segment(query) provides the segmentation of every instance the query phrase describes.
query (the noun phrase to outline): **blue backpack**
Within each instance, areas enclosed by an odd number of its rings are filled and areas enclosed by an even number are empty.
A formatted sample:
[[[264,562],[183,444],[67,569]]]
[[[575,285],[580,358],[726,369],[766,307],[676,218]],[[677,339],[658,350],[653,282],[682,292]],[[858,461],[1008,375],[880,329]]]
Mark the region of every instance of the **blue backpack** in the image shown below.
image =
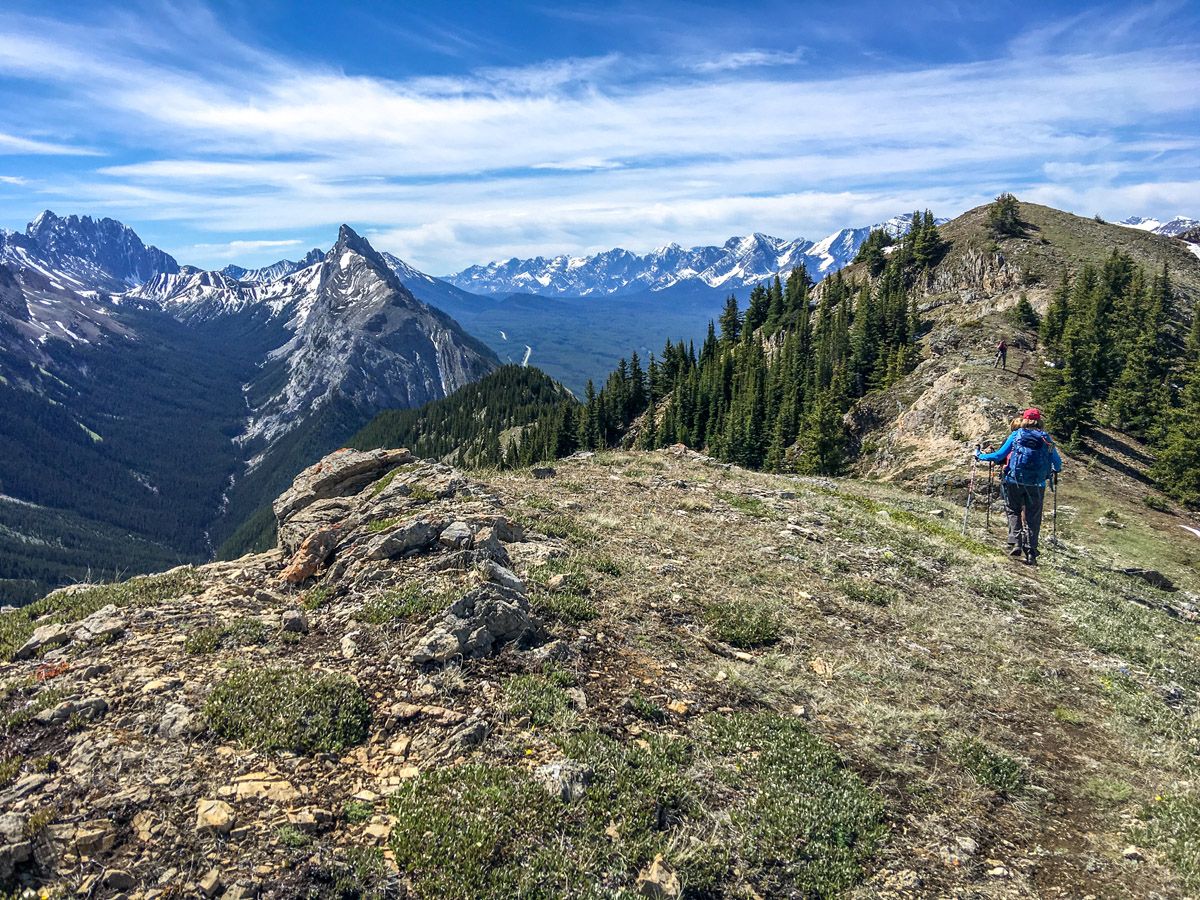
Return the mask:
[[[1042,430],[1028,429],[1020,429],[1012,446],[1008,462],[1009,472],[1008,479],[1019,484],[1031,486],[1043,486],[1050,474],[1052,466],[1051,449],[1052,443],[1048,434]]]

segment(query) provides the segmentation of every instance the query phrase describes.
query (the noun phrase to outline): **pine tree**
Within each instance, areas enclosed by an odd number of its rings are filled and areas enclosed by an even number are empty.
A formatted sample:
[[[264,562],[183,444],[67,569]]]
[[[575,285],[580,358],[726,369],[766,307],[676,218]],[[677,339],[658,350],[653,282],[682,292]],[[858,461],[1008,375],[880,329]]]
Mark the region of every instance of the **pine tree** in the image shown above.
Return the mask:
[[[1172,411],[1166,426],[1165,435],[1152,468],[1152,476],[1166,493],[1191,506],[1200,506],[1200,313],[1193,311],[1193,323],[1187,346],[1184,380],[1177,407]]]
[[[1020,235],[1024,230],[1019,218],[1019,205],[1017,199],[1010,193],[1005,192],[999,195],[988,209],[988,223],[994,233],[1000,237]]]
[[[1042,322],[1040,332],[1040,342],[1047,353],[1057,353],[1065,330],[1069,312],[1069,299],[1071,292],[1071,288],[1067,273],[1064,271],[1060,284],[1053,295],[1048,306],[1046,314]]]
[[[819,394],[811,412],[806,416],[798,441],[799,458],[796,467],[802,474],[825,475],[835,475],[840,473],[845,464],[846,442],[841,413],[829,391]]]
[[[1040,318],[1030,302],[1026,294],[1022,292],[1016,305],[1013,311],[1013,318],[1017,325],[1028,328],[1037,329],[1041,323]]]
[[[741,332],[742,319],[735,296],[731,294],[727,300],[724,310],[719,320],[722,340],[728,345],[736,342]]]

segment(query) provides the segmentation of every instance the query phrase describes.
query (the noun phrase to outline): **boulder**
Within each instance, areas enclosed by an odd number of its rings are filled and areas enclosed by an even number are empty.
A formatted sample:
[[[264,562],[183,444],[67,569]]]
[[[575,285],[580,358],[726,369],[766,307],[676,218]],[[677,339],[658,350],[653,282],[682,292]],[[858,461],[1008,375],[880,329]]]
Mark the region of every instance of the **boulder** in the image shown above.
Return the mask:
[[[388,559],[403,556],[409,553],[426,549],[435,543],[443,529],[443,524],[426,518],[421,518],[395,526],[383,532],[368,542],[366,552],[367,559]]]
[[[14,654],[14,659],[29,659],[48,649],[67,643],[71,636],[71,628],[67,625],[56,623],[52,623],[37,627],[30,637]]]
[[[78,624],[73,635],[73,640],[86,643],[112,640],[120,636],[126,628],[126,622],[118,613],[117,607],[111,603],[89,615]]]
[[[406,449],[361,451],[341,448],[300,473],[291,487],[275,500],[272,509],[281,525],[298,511],[319,500],[350,496],[396,467],[413,461],[413,455]]]
[[[531,618],[529,603],[524,593],[498,583],[487,583],[474,588],[452,605],[441,619],[435,621],[425,633],[417,639],[411,660],[416,664],[443,663],[459,657],[474,658],[488,656],[507,643],[520,641],[536,631],[536,622]]]
[[[279,524],[279,547],[288,558],[297,552],[307,538],[319,530],[339,525],[349,525],[356,510],[357,505],[354,498],[332,498],[317,501],[297,512],[285,522]]]
[[[342,530],[339,525],[330,525],[318,529],[307,536],[300,545],[288,566],[280,576],[282,582],[296,584],[305,581],[322,567],[338,543]]]

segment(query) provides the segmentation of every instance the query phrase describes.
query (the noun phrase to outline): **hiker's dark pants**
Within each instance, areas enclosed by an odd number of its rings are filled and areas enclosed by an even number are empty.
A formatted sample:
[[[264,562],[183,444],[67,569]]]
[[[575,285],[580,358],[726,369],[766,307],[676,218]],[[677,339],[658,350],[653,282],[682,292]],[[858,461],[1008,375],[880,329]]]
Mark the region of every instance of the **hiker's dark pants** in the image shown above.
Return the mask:
[[[992,368],[1001,367],[1006,369],[1007,353],[1006,351],[998,351]]]
[[[1024,548],[1030,554],[1037,555],[1043,508],[1045,488],[1023,485],[1005,480],[1002,484],[1008,527],[1008,545],[1022,545],[1022,518],[1026,529]]]

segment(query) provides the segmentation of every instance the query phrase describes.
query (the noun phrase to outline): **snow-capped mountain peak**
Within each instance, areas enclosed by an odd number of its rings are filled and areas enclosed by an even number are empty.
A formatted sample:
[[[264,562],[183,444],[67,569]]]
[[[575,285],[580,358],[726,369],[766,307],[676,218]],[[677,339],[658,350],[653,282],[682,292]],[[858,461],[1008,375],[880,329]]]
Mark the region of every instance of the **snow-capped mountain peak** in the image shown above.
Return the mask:
[[[732,289],[750,286],[778,274],[783,276],[803,264],[815,278],[826,275],[850,263],[873,228],[883,228],[896,237],[909,231],[912,213],[894,217],[872,227],[841,229],[815,243],[802,238],[784,239],[759,232],[730,238],[721,245],[684,248],[673,242],[640,256],[621,247],[584,257],[557,256],[552,258],[511,259],[468,268],[444,279],[458,288],[487,295],[530,293],[548,296],[608,296],[661,290],[688,284],[713,288]]]
[[[121,291],[142,283],[161,273],[177,273],[180,267],[172,257],[155,247],[146,245],[133,230],[113,219],[73,215],[61,217],[49,210],[45,210],[28,223],[24,233],[6,231],[0,235],[0,260],[20,268],[32,268],[51,277],[70,289]]]
[[[1137,216],[1130,216],[1117,224],[1138,229],[1169,237],[1174,237],[1196,228],[1200,226],[1200,219],[1178,215],[1166,222],[1153,218]]]
[[[279,260],[269,265],[257,268],[246,268],[232,263],[219,270],[225,275],[239,281],[259,283],[269,283],[292,274],[317,262],[324,258],[326,251],[314,247],[304,258],[295,261],[284,259]]]

